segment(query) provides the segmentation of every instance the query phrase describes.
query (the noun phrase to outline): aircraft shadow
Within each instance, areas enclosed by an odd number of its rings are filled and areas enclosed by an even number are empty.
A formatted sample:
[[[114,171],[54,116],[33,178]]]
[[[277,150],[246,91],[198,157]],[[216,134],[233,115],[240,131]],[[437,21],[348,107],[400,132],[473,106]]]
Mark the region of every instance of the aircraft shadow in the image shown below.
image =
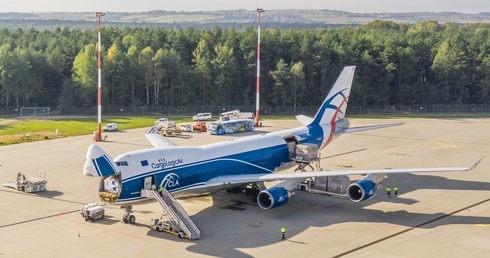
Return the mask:
[[[468,207],[463,207],[451,213],[435,213],[431,214],[406,212],[402,206],[400,210],[392,211],[374,210],[368,206],[382,202],[395,202],[410,206],[419,200],[404,198],[403,194],[420,189],[469,190],[490,190],[490,183],[463,181],[428,175],[405,174],[390,177],[390,183],[396,182],[401,190],[401,196],[388,198],[383,190],[379,190],[376,196],[370,200],[360,203],[356,203],[346,200],[320,195],[297,191],[295,197],[283,206],[269,210],[262,210],[251,198],[241,193],[228,193],[224,191],[213,194],[213,205],[191,216],[202,232],[202,237],[186,250],[200,254],[221,257],[253,257],[238,250],[270,245],[280,242],[281,234],[279,229],[283,226],[287,227],[287,240],[292,243],[304,245],[309,244],[299,241],[289,239],[306,230],[314,230],[329,231],[328,226],[340,223],[360,222],[379,223],[383,226],[387,223],[400,226],[404,226],[406,231],[416,228],[435,228],[442,225],[453,224],[490,224],[490,218],[454,215],[458,212],[464,211]],[[366,229],[357,229],[361,231]],[[215,247],[219,245],[219,249]]]

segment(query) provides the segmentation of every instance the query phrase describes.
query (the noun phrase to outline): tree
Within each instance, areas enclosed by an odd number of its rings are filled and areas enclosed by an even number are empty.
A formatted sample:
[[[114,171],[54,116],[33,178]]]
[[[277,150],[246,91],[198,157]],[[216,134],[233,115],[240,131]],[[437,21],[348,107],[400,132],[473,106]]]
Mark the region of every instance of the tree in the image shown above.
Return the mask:
[[[212,73],[211,60],[211,55],[208,44],[207,44],[206,40],[202,39],[198,44],[196,48],[193,52],[193,57],[194,57],[193,61],[195,65],[196,74],[199,78],[199,88],[198,92],[199,100],[197,104],[201,105],[206,104],[211,104],[210,99],[211,101],[210,95],[212,84],[212,76],[211,71]]]
[[[284,107],[291,102],[289,97],[291,93],[290,82],[291,73],[283,59],[280,59],[276,66],[276,70],[270,72],[274,80],[274,94],[272,97],[272,103],[284,106]]]
[[[228,46],[219,44],[220,45],[215,46],[214,49],[216,56],[211,62],[213,70],[214,79],[214,83],[216,87],[215,94],[216,103],[219,105],[232,105],[236,94],[238,90],[236,78],[237,71],[236,60],[233,53],[233,48],[229,48]]]
[[[108,79],[106,84],[110,87],[109,94],[110,103],[114,105],[114,104],[118,104],[124,106],[126,103],[125,99],[129,96],[129,76],[127,75],[128,69],[128,60],[125,55],[120,49],[120,44],[114,43],[109,49],[105,58],[104,69],[104,74],[108,74],[105,77]]]
[[[296,112],[296,108],[299,102],[300,106],[301,104],[301,100],[306,88],[305,85],[305,81],[304,64],[300,61],[301,62],[294,63],[291,67],[291,79],[293,98],[293,104],[294,112]]]
[[[145,47],[141,52],[138,59],[139,63],[139,64],[143,70],[146,93],[146,105],[150,106],[150,88],[154,85],[155,81],[154,71],[155,71],[154,54],[153,50],[149,47]]]

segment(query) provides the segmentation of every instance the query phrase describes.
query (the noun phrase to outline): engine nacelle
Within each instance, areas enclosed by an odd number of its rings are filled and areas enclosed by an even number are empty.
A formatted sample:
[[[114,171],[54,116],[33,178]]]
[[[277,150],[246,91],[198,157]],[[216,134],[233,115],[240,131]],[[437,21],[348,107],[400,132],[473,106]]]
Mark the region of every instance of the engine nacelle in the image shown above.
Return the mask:
[[[285,189],[281,187],[273,187],[268,189],[267,189],[260,192],[257,197],[257,202],[259,206],[263,209],[269,209],[274,208],[280,206],[284,204],[290,199],[292,195],[291,192],[290,192]]]
[[[350,200],[354,202],[359,202],[367,200],[371,198],[375,195],[378,188],[376,183],[372,181],[368,180],[361,180],[348,186],[347,191],[347,195]]]

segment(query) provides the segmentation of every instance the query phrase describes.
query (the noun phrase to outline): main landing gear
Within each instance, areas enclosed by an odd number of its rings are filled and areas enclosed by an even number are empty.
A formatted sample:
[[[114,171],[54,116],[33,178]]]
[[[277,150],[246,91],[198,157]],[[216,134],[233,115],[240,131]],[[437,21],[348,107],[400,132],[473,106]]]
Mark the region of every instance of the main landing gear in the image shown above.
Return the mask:
[[[130,214],[133,213],[132,209],[132,205],[125,205],[127,206],[122,206],[120,207],[125,209],[123,217],[123,219],[122,219],[124,223],[128,223],[133,224],[135,223],[135,216]]]

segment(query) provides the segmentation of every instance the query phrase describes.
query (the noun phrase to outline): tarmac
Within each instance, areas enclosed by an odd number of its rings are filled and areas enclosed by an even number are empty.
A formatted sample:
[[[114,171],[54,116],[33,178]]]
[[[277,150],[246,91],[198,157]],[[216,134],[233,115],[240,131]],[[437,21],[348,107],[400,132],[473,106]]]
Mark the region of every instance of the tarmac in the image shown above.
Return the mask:
[[[78,212],[83,203],[100,202],[96,193],[100,179],[82,176],[82,168],[87,149],[92,143],[92,135],[87,135],[0,147],[0,182],[13,181],[19,171],[29,176],[46,172],[48,183],[46,192],[28,194],[0,186],[0,257],[270,257],[486,257],[490,257],[490,157],[485,158],[477,168],[468,172],[454,172],[392,175],[385,179],[381,190],[370,200],[359,203],[333,197],[298,191],[286,205],[270,210],[262,210],[246,194],[221,192],[211,195],[178,200],[201,230],[202,238],[195,241],[180,239],[173,235],[156,231],[150,228],[150,220],[161,216],[162,210],[155,201],[133,207],[136,225],[121,223],[123,212],[119,206],[105,205],[107,218],[87,223]],[[468,167],[484,156],[488,156],[490,149],[490,119],[352,119],[351,126],[406,122],[401,126],[340,136],[322,151],[321,166],[324,170],[427,167]],[[295,121],[266,120],[255,131],[221,136],[212,136],[206,133],[190,133],[171,139],[180,145],[196,145],[227,140],[248,135],[291,128],[300,125]],[[113,157],[128,151],[152,147],[144,136],[145,128],[103,134],[108,136],[107,141],[98,143]],[[399,186],[399,197],[387,198],[383,188]],[[282,226],[287,228],[286,241],[280,241]],[[350,177],[355,181],[363,176]]]

